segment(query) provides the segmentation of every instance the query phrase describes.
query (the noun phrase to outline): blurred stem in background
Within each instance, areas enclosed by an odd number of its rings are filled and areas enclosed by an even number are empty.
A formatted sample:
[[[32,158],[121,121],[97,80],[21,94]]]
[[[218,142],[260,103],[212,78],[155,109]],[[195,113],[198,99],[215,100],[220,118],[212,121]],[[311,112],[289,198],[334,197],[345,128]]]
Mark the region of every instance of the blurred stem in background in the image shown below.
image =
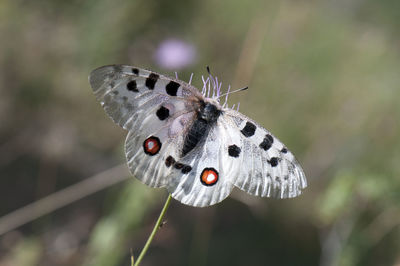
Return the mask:
[[[121,164],[86,179],[80,182],[43,198],[37,201],[27,205],[8,214],[0,217],[0,236],[38,218],[50,213],[87,196],[125,180],[130,176],[127,170],[126,164]]]

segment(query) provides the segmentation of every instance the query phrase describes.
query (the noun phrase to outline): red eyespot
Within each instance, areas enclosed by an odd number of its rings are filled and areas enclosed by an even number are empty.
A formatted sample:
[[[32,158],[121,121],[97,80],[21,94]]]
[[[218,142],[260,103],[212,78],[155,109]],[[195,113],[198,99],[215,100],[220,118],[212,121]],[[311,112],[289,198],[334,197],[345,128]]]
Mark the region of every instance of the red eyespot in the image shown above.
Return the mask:
[[[211,186],[217,183],[219,175],[217,171],[213,168],[205,168],[202,172],[200,177],[202,184],[207,186]]]
[[[158,153],[161,148],[162,145],[159,139],[159,138],[152,136],[145,140],[143,144],[144,152],[147,154],[152,156]]]

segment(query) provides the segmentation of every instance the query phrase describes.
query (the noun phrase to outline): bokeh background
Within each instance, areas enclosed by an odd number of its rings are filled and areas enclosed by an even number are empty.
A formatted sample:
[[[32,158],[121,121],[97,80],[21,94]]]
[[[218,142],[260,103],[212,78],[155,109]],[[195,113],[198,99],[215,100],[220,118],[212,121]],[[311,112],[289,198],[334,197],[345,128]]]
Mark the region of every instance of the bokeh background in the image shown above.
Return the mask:
[[[138,256],[168,194],[162,189],[150,189],[127,174],[123,146],[126,133],[109,119],[92,94],[87,78],[91,70],[105,64],[124,63],[154,70],[186,80],[194,73],[193,84],[201,88],[207,64],[219,79],[235,88],[250,86],[248,91],[231,95],[229,105],[240,102],[240,110],[273,132],[292,150],[303,166],[310,185],[298,199],[280,200],[251,197],[238,191],[218,205],[207,208],[192,208],[173,201],[167,214],[167,222],[157,235],[141,265],[344,265],[400,265],[400,143],[399,139],[400,97],[400,2],[393,0],[302,1],[294,0],[273,1],[183,0],[172,1],[138,0],[43,1],[1,0],[0,8],[0,266],[45,265],[130,265],[130,253]]]

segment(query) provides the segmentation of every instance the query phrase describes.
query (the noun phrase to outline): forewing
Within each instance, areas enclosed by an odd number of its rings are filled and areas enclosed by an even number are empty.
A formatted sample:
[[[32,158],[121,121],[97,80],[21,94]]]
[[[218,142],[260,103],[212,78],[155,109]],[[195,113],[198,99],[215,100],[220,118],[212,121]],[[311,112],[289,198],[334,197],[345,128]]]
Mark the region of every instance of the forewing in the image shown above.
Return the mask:
[[[230,139],[234,142],[227,142],[224,150],[228,149],[226,160],[235,160],[240,167],[233,180],[235,186],[253,195],[265,197],[286,198],[290,198],[298,196],[307,185],[305,175],[300,165],[292,153],[274,136],[268,131],[249,118],[236,111],[230,110],[226,110],[221,120],[226,130],[226,135],[230,135]],[[231,145],[239,148],[234,153]],[[231,147],[229,153],[229,145]],[[238,155],[236,157],[230,155]]]
[[[202,97],[196,88],[182,81],[173,79],[150,71],[130,66],[122,65],[111,65],[98,68],[92,71],[89,77],[90,83],[96,97],[100,101],[106,112],[113,120],[116,123],[125,129],[130,130],[137,130],[145,118],[148,117],[149,110],[156,106],[160,106],[172,99],[177,109],[184,109],[188,112],[192,110],[193,106],[185,100],[194,97]],[[181,101],[178,105],[179,100]]]
[[[178,158],[183,141],[182,131],[186,130],[185,128],[193,117],[194,113],[188,113],[175,117],[171,117],[166,121],[159,121],[153,111],[143,122],[138,129],[140,133],[129,131],[125,144],[125,150],[128,166],[133,175],[147,185],[154,187],[162,187],[167,185],[170,180],[166,177],[174,171],[182,176],[182,169],[177,169],[173,168],[173,162],[169,157],[174,158]]]
[[[165,186],[167,182],[165,178],[171,170],[166,165],[166,157],[178,155],[183,142],[182,134],[193,119],[196,97],[202,97],[200,93],[192,86],[184,82],[166,77],[159,74],[135,67],[123,65],[111,65],[101,67],[93,71],[89,78],[90,83],[97,98],[101,103],[108,115],[118,124],[129,131],[125,144],[125,149],[128,165],[132,174],[144,183],[153,187],[160,187]]]

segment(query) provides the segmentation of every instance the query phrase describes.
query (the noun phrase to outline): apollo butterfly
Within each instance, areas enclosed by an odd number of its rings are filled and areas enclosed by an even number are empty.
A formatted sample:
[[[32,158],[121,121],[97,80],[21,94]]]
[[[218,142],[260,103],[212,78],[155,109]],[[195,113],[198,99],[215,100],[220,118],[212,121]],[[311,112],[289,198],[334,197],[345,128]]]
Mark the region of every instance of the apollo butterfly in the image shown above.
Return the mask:
[[[125,151],[129,168],[132,174],[144,183],[152,187],[166,187],[174,198],[185,204],[198,207],[213,205],[225,199],[235,187],[257,196],[283,198],[297,197],[307,185],[304,172],[292,153],[273,135],[254,121],[226,105],[227,93],[224,104],[220,103],[221,94],[220,92],[221,84],[211,76],[204,80],[202,93],[189,83],[135,67],[124,65],[110,65],[97,68],[91,73],[89,80],[95,95],[113,121],[129,132],[125,144]]]

